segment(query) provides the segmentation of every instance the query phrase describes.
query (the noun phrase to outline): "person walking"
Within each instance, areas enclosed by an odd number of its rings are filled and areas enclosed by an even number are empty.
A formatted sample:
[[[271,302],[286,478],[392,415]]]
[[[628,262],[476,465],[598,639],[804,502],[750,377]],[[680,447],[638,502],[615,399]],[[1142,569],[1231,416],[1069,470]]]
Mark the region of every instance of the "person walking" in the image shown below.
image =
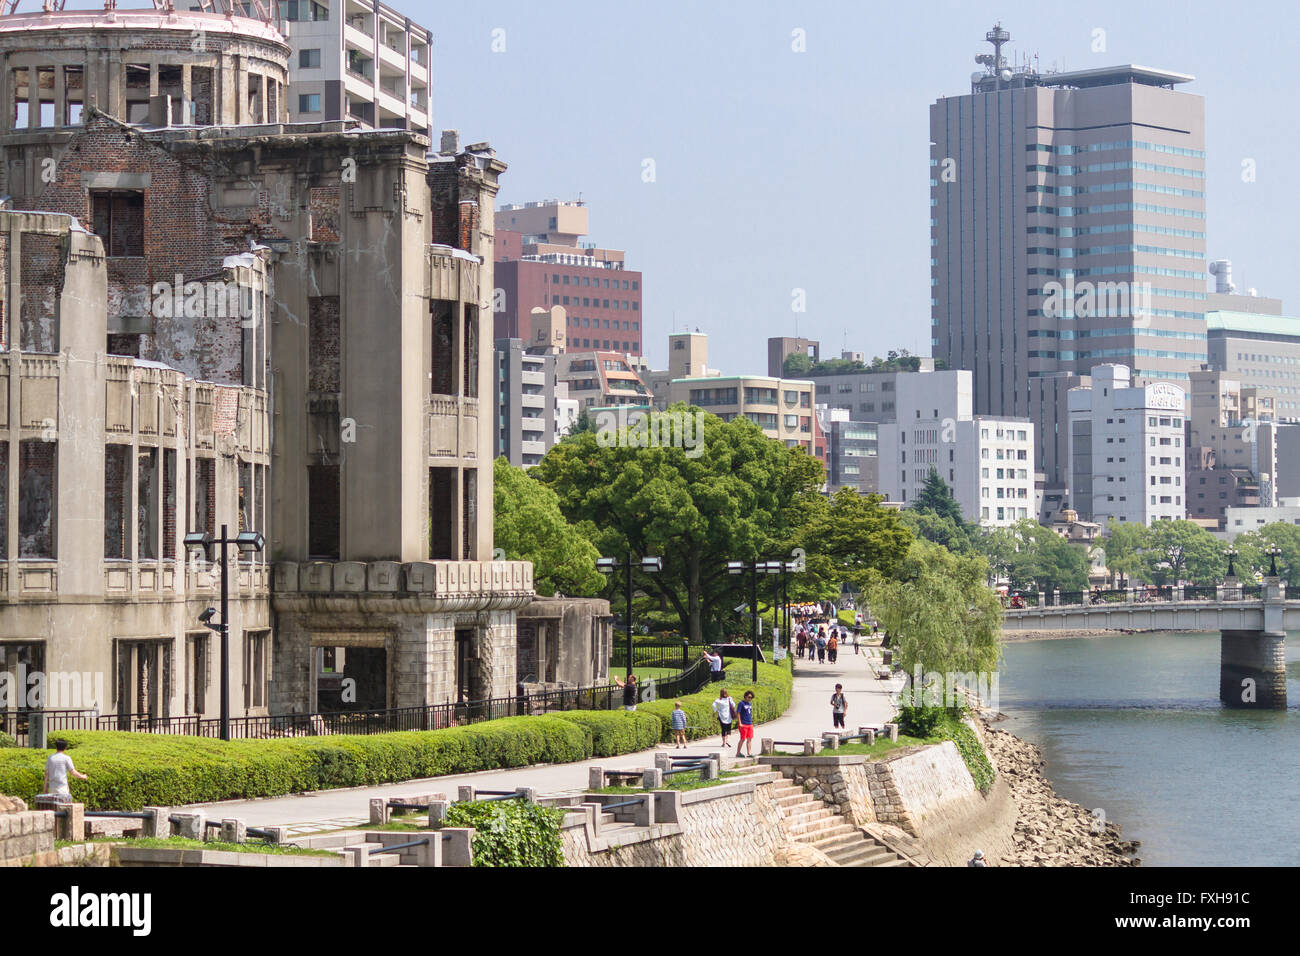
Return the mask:
[[[741,756],[742,747],[746,749],[746,756],[753,757],[752,746],[754,731],[754,693],[751,689],[743,694],[743,700],[736,704],[739,730],[739,741],[737,747],[737,756]]]
[[[856,629],[852,637],[852,642],[855,656],[860,655],[860,634]]]
[[[715,648],[711,648],[702,655],[710,662],[710,678],[712,682],[717,682],[723,680],[723,660],[721,656]]]
[[[674,735],[675,749],[686,748],[686,713],[682,708],[681,701],[677,700],[670,716],[670,725]]]
[[[842,689],[842,685],[837,683],[835,686],[835,691],[831,699],[833,722],[835,728],[845,728],[845,721],[847,709],[847,700]]]
[[[729,739],[736,713],[736,704],[729,696],[727,689],[725,687],[720,690],[720,697],[713,702],[713,708],[720,725],[723,747],[730,747]]]
[[[818,662],[824,664],[826,656],[827,639],[824,630],[819,631],[816,643]]]
[[[44,776],[44,793],[71,797],[68,780],[69,774],[83,780],[88,780],[88,775],[77,770],[72,760],[66,753],[68,742],[62,738],[54,741],[56,750],[46,761]]]
[[[637,699],[637,679],[635,674],[631,674],[626,682],[622,681],[616,674],[613,678],[617,686],[623,688],[623,708],[627,711],[635,711]]]
[[[827,654],[828,662],[833,664],[837,661],[838,641],[835,631],[833,631],[827,643]]]

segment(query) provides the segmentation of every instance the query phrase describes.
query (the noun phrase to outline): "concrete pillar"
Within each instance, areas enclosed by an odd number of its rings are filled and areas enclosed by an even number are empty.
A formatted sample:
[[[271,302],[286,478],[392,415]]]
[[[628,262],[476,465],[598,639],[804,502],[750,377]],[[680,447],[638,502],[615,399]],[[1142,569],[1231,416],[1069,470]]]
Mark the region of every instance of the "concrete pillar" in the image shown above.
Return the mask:
[[[600,832],[602,822],[601,815],[603,811],[601,804],[593,802],[585,802],[580,805],[580,809],[587,815],[587,825],[589,826],[592,836],[598,836]]]
[[[349,861],[349,865],[355,867],[369,867],[369,846],[364,845],[360,846],[352,846],[343,848]]]
[[[166,838],[171,835],[170,808],[146,807],[142,811],[150,816],[143,821],[141,832],[142,838]]]
[[[657,767],[643,770],[642,777],[642,785],[645,790],[654,790],[662,788],[663,784],[663,770]]]
[[[1252,709],[1285,709],[1287,704],[1286,682],[1285,631],[1238,631],[1222,630],[1221,636],[1220,700],[1227,707]]]
[[[672,763],[670,755],[661,752],[654,755],[654,764],[656,768],[662,771],[670,770]]]
[[[818,749],[818,740],[811,738],[806,738],[803,743],[803,755],[808,756],[812,756],[816,754]]]
[[[277,845],[286,843],[288,840],[288,827],[282,826],[270,826],[263,828],[266,834],[266,842]]]
[[[771,738],[762,738],[760,742],[760,754],[765,756],[774,754],[774,740]]]
[[[458,793],[457,802],[471,802],[475,800],[475,790],[474,786],[462,785],[458,787]]]
[[[899,733],[899,726],[895,723],[888,723],[884,725],[884,729],[888,732],[889,738],[891,742],[897,742]]]
[[[369,800],[369,824],[373,826],[380,826],[389,822],[389,817],[386,798],[374,798]]]
[[[429,834],[428,843],[411,848],[414,859],[414,865],[418,867],[437,867],[442,865],[442,857],[443,841],[439,832]]]
[[[444,828],[441,832],[443,837],[442,854],[442,866],[460,866],[467,867],[472,865],[472,842],[475,831],[473,828]]]
[[[450,802],[444,799],[435,799],[430,801],[429,806],[429,827],[438,827],[446,817],[450,808]]]
[[[55,816],[54,838],[58,840],[75,841],[82,841],[86,839],[84,809],[84,803],[63,803],[58,805],[57,812],[63,812],[62,816]]]
[[[597,766],[589,767],[589,775],[588,790],[597,791],[603,789],[604,785],[604,772],[602,767]]]
[[[665,790],[654,793],[655,805],[655,819],[657,823],[680,823],[683,792],[672,790]]]
[[[187,811],[174,814],[177,819],[177,828],[176,835],[187,839],[204,841],[206,831],[206,817],[204,811]]]
[[[247,828],[244,821],[234,818],[224,818],[221,822],[220,838],[223,843],[242,843],[247,842]]]
[[[647,793],[639,806],[633,807],[633,825],[639,827],[649,827],[655,824],[655,805],[656,799],[653,793]]]
[[[519,791],[521,798],[525,803],[532,804],[537,804],[537,790],[534,788],[520,788]]]
[[[838,734],[828,734],[824,736],[823,741],[827,749],[834,750],[839,749],[839,745],[840,739]]]
[[[872,728],[863,728],[862,732],[865,736],[864,743],[868,746],[874,745],[876,737],[876,731]]]

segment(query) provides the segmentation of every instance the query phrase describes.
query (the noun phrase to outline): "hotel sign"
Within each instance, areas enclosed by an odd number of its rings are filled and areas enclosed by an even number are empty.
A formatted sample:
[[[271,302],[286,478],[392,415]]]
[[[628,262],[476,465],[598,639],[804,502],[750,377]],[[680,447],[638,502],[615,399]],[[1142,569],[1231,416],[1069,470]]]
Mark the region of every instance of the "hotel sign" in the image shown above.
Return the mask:
[[[1148,387],[1146,407],[1156,409],[1164,409],[1182,412],[1185,406],[1185,393],[1176,386],[1168,383],[1157,383]]]

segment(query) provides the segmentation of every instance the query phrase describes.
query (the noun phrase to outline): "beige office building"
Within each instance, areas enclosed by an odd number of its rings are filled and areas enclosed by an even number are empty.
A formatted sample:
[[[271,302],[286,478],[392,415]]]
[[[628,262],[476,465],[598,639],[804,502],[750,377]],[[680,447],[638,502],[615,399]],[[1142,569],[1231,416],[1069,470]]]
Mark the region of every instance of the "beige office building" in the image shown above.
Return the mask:
[[[814,385],[812,381],[788,380],[763,376],[718,376],[675,379],[669,385],[670,404],[681,402],[700,407],[726,421],[739,417],[745,417],[759,426],[768,437],[776,439],[791,447],[800,446],[814,454]]]
[[[1166,380],[1186,389],[1189,373],[1205,362],[1205,111],[1203,98],[1180,90],[1193,76],[1131,64],[1050,74],[1012,65],[1000,51],[1010,36],[997,26],[986,38],[994,45],[986,73],[973,75],[970,94],[942,97],[930,107],[932,351],[950,367],[974,372],[974,413],[1028,417],[1035,423],[1039,445],[1036,455],[1049,487],[1069,485],[1064,393],[1099,364],[1131,366],[1135,385]],[[1061,380],[1055,387],[1038,380]]]

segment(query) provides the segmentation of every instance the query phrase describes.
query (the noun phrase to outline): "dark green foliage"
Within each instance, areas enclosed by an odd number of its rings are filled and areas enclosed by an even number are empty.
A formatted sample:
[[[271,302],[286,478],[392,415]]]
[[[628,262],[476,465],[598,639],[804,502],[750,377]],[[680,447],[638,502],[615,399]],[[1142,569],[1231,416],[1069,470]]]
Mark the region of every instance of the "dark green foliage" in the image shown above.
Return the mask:
[[[89,773],[89,781],[70,780],[73,796],[93,809],[137,810],[148,805],[172,805],[288,794],[313,790],[379,784],[448,774],[581,760],[592,756],[592,731],[581,723],[552,716],[508,718],[439,731],[227,742],[203,738],[100,731],[63,731],[79,770]],[[24,749],[0,752],[0,792],[30,800],[42,790],[44,763],[50,752]]]
[[[909,506],[914,511],[931,513],[941,518],[949,518],[959,527],[963,526],[964,522],[960,506],[953,496],[949,487],[939,474],[935,466],[931,467],[921,491]]]
[[[3,732],[0,732],[0,749],[7,748],[12,748],[17,746],[16,741],[13,737]]]
[[[652,748],[661,740],[661,722],[656,716],[638,710],[637,712],[617,711],[565,711],[552,716],[575,723],[587,729],[592,737],[591,751],[593,756],[609,756],[626,753],[632,753]]]
[[[556,867],[565,865],[559,828],[566,811],[531,804],[518,800],[458,802],[451,806],[443,825],[451,827],[473,827],[476,831],[472,842],[473,866],[498,866]]]

